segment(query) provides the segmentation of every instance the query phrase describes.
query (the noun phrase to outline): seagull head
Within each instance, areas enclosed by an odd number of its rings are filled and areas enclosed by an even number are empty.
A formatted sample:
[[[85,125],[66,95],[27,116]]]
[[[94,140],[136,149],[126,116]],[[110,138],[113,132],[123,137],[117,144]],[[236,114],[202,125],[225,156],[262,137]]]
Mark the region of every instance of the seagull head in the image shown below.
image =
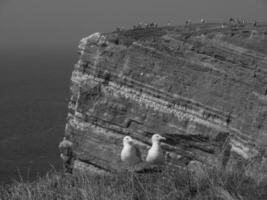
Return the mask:
[[[123,143],[124,147],[126,145],[131,145],[133,143],[133,139],[129,136],[125,136],[123,139]]]
[[[166,138],[158,134],[155,134],[153,135],[151,141],[152,139],[152,144],[156,144],[154,143],[159,144],[162,140],[166,140]]]

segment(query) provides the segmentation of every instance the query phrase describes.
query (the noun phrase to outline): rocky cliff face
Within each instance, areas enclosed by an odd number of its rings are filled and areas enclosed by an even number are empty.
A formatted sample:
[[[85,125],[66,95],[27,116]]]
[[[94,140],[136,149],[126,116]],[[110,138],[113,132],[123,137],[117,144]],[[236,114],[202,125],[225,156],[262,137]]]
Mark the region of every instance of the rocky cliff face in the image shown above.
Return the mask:
[[[65,135],[72,141],[75,155],[74,168],[101,171],[116,171],[121,169],[120,153],[122,146],[122,138],[126,135],[130,135],[139,142],[144,158],[151,144],[150,137],[156,132],[168,138],[162,145],[166,153],[167,164],[177,166],[186,165],[191,159],[214,165],[225,165],[234,157],[249,160],[259,157],[263,151],[262,145],[267,144],[267,26],[263,24],[255,26],[248,24],[240,26],[213,24],[196,24],[187,26],[167,27],[154,27],[114,32],[105,34],[96,33],[82,40],[79,49],[80,56],[71,77],[71,97]]]

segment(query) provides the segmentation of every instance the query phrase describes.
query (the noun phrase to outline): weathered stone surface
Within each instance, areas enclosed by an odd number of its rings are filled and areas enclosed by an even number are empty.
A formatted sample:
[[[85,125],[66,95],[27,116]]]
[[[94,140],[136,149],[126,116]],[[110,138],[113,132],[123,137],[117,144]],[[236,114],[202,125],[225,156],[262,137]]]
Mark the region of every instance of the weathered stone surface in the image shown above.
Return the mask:
[[[76,159],[74,163],[74,169],[86,165],[102,170],[111,172],[122,170],[123,166],[120,160],[120,152],[122,148],[122,139],[125,135],[129,135],[138,141],[144,159],[151,144],[150,137],[157,132],[168,139],[162,145],[166,153],[166,160],[168,165],[179,166],[187,164],[192,160],[198,161],[213,165],[226,165],[232,152],[245,159],[252,159],[262,152],[261,145],[267,143],[267,46],[266,25],[262,24],[254,28],[250,23],[240,27],[227,25],[222,28],[220,24],[203,24],[174,27],[163,27],[150,29],[130,30],[103,34],[97,33],[83,39],[79,47],[80,57],[74,68],[71,79],[71,99],[69,103],[70,112],[67,119],[66,136],[72,140]]]

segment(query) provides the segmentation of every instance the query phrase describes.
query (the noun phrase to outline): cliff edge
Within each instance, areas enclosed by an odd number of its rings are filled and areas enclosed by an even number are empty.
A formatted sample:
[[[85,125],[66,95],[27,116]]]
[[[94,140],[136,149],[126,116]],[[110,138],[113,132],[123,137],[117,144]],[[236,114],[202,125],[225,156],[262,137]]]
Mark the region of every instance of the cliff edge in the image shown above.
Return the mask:
[[[168,138],[162,145],[165,151],[167,165],[178,166],[183,166],[194,160],[213,165],[225,166],[238,160],[251,160],[261,158],[264,154],[264,146],[267,142],[267,24],[245,24],[241,25],[209,23],[209,24],[191,24],[184,26],[179,26],[135,28],[130,30],[120,30],[110,33],[95,33],[81,40],[79,47],[80,58],[74,68],[71,79],[71,96],[65,134],[67,138],[73,142],[73,150],[76,156],[74,160],[74,169],[87,169],[100,172],[105,171],[115,172],[121,169],[120,152],[122,148],[122,138],[128,134],[138,141],[144,157],[151,144],[150,139],[151,135],[158,133]]]

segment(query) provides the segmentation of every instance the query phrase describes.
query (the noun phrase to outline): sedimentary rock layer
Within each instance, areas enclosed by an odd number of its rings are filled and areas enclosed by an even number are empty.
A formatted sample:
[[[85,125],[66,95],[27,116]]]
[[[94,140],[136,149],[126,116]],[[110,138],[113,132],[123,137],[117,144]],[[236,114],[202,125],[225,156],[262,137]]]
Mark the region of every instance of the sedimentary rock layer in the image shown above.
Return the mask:
[[[213,165],[226,165],[230,155],[234,154],[244,159],[252,159],[262,154],[262,147],[267,141],[267,26],[263,24],[255,27],[250,24],[239,26],[227,25],[222,28],[219,24],[197,24],[185,26],[135,29],[102,34],[97,32],[82,40],[79,49],[80,56],[71,77],[71,99],[69,103],[70,111],[67,120],[66,135],[73,143],[76,156],[73,168],[83,168],[95,169],[114,172],[121,169],[120,154],[122,146],[122,138],[126,135],[132,136],[141,147],[142,155],[146,156],[147,150],[151,144],[150,137],[156,133],[163,135],[168,139],[162,145],[166,153],[167,164],[178,166],[187,164],[191,160],[196,160]]]

